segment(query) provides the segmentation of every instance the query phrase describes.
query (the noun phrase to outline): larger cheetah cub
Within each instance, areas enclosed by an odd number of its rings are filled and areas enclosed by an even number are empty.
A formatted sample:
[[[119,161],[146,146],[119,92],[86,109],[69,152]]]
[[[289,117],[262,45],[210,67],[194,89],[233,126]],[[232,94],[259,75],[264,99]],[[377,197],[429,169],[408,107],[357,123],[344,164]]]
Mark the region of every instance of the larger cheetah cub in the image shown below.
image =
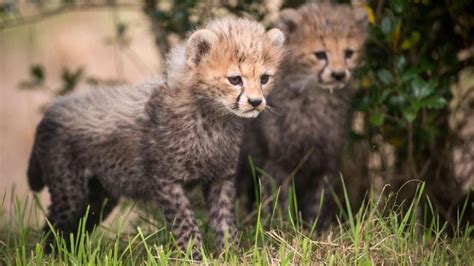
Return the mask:
[[[249,121],[242,149],[242,161],[245,165],[250,154],[256,166],[263,168],[268,175],[262,176],[263,192],[270,190],[271,177],[281,189],[279,198],[286,210],[287,207],[287,191],[293,171],[298,168],[294,180],[299,208],[305,221],[312,224],[318,215],[319,203],[321,196],[323,176],[336,174],[339,154],[344,142],[351,115],[351,102],[355,91],[350,84],[353,71],[357,65],[366,36],[367,14],[364,9],[324,2],[305,5],[296,10],[288,9],[281,11],[277,26],[287,33],[287,44],[288,54],[276,78],[275,88],[269,96],[269,104],[274,107],[275,112],[264,114],[255,121]],[[246,176],[248,182],[242,182],[242,191],[250,196],[249,206],[253,201],[252,194],[253,181],[243,165],[239,174]],[[268,198],[268,193],[263,194]]]
[[[276,72],[283,53],[284,34],[278,29],[266,31],[259,23],[248,20],[227,18],[212,21],[189,36],[185,43],[171,51],[168,58],[167,78],[134,88],[120,87],[98,89],[86,94],[61,98],[48,109],[38,127],[29,166],[28,175],[31,188],[38,192],[45,184],[50,189],[51,201],[47,219],[65,235],[76,232],[79,221],[89,204],[90,210],[87,226],[90,230],[112,210],[121,196],[155,202],[163,211],[166,220],[180,248],[185,248],[192,240],[196,249],[201,245],[201,238],[185,189],[200,180],[204,185],[209,207],[209,221],[221,247],[226,243],[226,237],[234,237],[236,233],[234,213],[234,176],[241,142],[243,118],[255,117],[266,108],[265,98],[272,86],[272,77]]]

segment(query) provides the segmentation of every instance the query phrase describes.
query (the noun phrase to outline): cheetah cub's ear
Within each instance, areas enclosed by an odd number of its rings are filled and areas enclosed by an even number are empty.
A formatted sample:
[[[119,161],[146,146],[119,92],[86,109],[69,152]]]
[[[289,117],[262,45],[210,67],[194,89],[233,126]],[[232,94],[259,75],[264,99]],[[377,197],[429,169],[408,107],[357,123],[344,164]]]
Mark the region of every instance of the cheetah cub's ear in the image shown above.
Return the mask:
[[[359,25],[363,27],[367,26],[369,21],[368,17],[368,13],[366,9],[362,7],[355,7],[353,10],[353,16],[355,20]]]
[[[191,35],[186,43],[186,47],[185,51],[186,61],[189,66],[193,67],[198,65],[203,57],[208,53],[213,45],[217,42],[218,38],[216,34],[209,30],[205,29],[200,29],[202,30],[198,30]]]
[[[359,0],[351,0],[351,6],[353,7],[353,11],[352,11],[355,21],[361,26],[367,26],[369,21],[368,16],[368,12],[366,8],[364,8],[365,2],[367,1]]]
[[[269,38],[271,41],[271,42],[273,45],[278,47],[283,45],[285,41],[285,36],[282,31],[276,28],[272,28],[274,29],[270,29],[266,34]]]
[[[288,36],[289,36],[296,30],[297,26],[297,25],[301,23],[302,19],[301,15],[295,9],[287,8],[289,9],[285,9],[280,12],[279,17],[277,21],[276,26],[280,29]]]

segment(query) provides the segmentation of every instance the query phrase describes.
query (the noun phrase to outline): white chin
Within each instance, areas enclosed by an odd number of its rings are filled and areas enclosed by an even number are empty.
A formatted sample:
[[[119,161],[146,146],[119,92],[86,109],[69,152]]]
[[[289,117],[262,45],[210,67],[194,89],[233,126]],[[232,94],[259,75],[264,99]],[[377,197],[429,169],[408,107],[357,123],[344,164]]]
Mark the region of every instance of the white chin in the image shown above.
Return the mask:
[[[257,110],[253,110],[248,112],[243,112],[230,109],[236,115],[240,117],[247,118],[253,118],[257,117],[260,113],[261,112]]]
[[[331,90],[343,89],[345,87],[346,83],[342,82],[338,82],[340,83],[326,84],[321,84],[321,88],[323,89],[333,91]]]

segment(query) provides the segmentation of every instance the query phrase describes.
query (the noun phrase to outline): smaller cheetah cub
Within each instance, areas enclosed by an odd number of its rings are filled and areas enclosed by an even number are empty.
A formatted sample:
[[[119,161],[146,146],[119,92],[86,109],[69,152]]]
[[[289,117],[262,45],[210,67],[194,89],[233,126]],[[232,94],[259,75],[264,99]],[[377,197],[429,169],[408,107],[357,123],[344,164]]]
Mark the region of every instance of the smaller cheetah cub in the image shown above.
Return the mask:
[[[97,89],[85,94],[61,98],[48,109],[38,126],[29,164],[28,177],[32,190],[39,191],[47,185],[51,196],[48,219],[68,240],[69,234],[77,231],[79,221],[89,206],[87,229],[91,229],[109,214],[122,196],[155,203],[162,208],[166,221],[180,248],[184,249],[193,242],[194,256],[199,259],[197,252],[201,244],[201,236],[186,193],[187,188],[198,181],[202,181],[208,203],[210,227],[214,230],[220,247],[234,239],[237,233],[234,214],[234,180],[242,134],[243,118],[255,117],[266,108],[265,96],[270,92],[275,74],[283,54],[284,35],[278,28],[267,31],[259,24],[250,20],[226,18],[212,21],[189,35],[186,41],[171,51],[168,57],[166,79],[135,87],[117,87]]]
[[[263,169],[267,173],[261,176],[263,198],[269,198],[274,184],[281,189],[278,199],[283,210],[288,210],[289,184],[294,184],[298,210],[309,229],[316,221],[318,229],[324,228],[334,217],[330,202],[332,197],[324,179],[327,175],[331,187],[336,179],[338,171],[338,161],[347,136],[352,114],[352,102],[356,91],[352,83],[353,72],[359,64],[367,34],[368,14],[364,8],[343,4],[335,4],[323,1],[304,5],[297,9],[285,9],[280,14],[276,25],[287,34],[286,46],[288,53],[276,77],[275,88],[268,97],[268,101],[276,113],[266,113],[253,121],[248,121],[242,148],[242,162],[238,176],[240,190],[250,209],[254,202],[254,181],[247,162],[249,155],[253,160],[254,165]],[[321,197],[325,205],[320,211]]]

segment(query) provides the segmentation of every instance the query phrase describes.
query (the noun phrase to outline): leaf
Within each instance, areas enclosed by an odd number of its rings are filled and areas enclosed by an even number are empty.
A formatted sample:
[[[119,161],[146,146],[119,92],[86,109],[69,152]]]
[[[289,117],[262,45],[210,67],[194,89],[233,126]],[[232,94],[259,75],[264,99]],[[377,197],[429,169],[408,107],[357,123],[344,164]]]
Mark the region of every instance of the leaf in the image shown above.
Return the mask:
[[[411,32],[410,37],[404,40],[401,45],[400,48],[403,50],[407,50],[409,49],[418,43],[420,39],[420,33],[416,31],[412,31],[414,32]]]
[[[420,33],[416,31],[415,31],[411,33],[410,37],[410,41],[414,44],[418,43],[418,42],[420,39]]]
[[[44,81],[45,76],[43,66],[41,65],[34,65],[30,67],[30,72],[34,81],[37,85],[41,85]]]
[[[376,74],[378,78],[384,85],[388,85],[393,83],[393,77],[391,73],[386,69],[382,68],[376,72]]]
[[[370,76],[368,75],[363,76],[360,80],[360,87],[364,89],[368,89],[371,85],[372,84],[372,80]]]
[[[381,25],[381,29],[384,34],[388,36],[389,35],[392,33],[394,27],[392,19],[389,17],[385,16],[382,18]]]
[[[29,70],[30,74],[30,80],[20,82],[20,88],[23,89],[31,89],[40,88],[43,84],[44,86],[45,78],[45,74],[43,66],[38,64],[36,64],[31,66]]]
[[[371,115],[370,121],[373,126],[381,126],[384,122],[384,116],[382,114],[378,113]]]
[[[400,49],[405,50],[407,50],[411,48],[412,46],[412,44],[410,40],[409,39],[405,39],[405,41],[404,39],[400,46]]]
[[[396,148],[401,147],[404,142],[405,139],[404,138],[399,136],[394,136],[396,137],[391,137],[387,139],[387,142],[396,147]]]
[[[9,3],[4,1],[1,5],[0,3],[0,18],[5,15],[6,17],[7,13],[14,11],[14,6],[13,2]]]
[[[404,104],[405,104],[406,101],[405,101],[404,97],[403,97],[399,95],[394,95],[389,98],[389,104],[395,106],[400,106]]]
[[[405,56],[401,55],[400,55],[396,57],[395,61],[395,65],[398,70],[400,70],[404,69],[407,63]]]
[[[116,27],[116,34],[118,38],[123,38],[123,37],[125,34],[127,30],[128,26],[128,25],[122,22],[118,23],[117,23],[115,27]]]
[[[71,71],[65,67],[62,71],[62,73],[61,78],[63,82],[63,86],[59,89],[58,94],[59,95],[65,95],[74,90],[79,82],[83,77],[84,69],[81,67],[75,71]]]
[[[388,2],[390,3],[390,4],[393,9],[397,14],[401,14],[404,10],[408,2],[408,0],[392,0]]]
[[[437,81],[432,79],[433,80],[426,81],[418,77],[411,82],[412,94],[416,99],[421,99],[426,97],[432,94],[437,86]]]
[[[423,107],[430,109],[440,109],[446,106],[447,104],[447,100],[440,96],[432,96],[428,98],[421,101],[422,108]]]
[[[438,60],[434,60],[431,58],[421,58],[418,64],[419,69],[423,69],[423,72],[430,76],[432,75],[435,70],[439,67],[439,62]],[[431,78],[433,78],[432,76]]]
[[[395,50],[397,50],[398,44],[400,39],[401,27],[401,22],[398,22],[394,30],[391,34],[391,40],[392,48]]]
[[[388,89],[384,90],[383,89],[382,93],[379,98],[378,101],[379,104],[383,104],[388,97],[389,95],[390,97],[391,91],[392,90],[386,90]]]
[[[416,111],[411,109],[408,109],[403,111],[403,116],[405,120],[409,123],[411,123],[415,120],[417,116],[417,112]]]
[[[418,74],[419,70],[414,68],[409,68],[409,69],[403,72],[400,78],[400,79],[402,82],[406,82],[413,79],[414,78],[418,76]]]
[[[375,23],[375,15],[373,10],[368,4],[364,4],[363,7],[366,11],[368,16],[368,20],[370,24],[374,25]]]

